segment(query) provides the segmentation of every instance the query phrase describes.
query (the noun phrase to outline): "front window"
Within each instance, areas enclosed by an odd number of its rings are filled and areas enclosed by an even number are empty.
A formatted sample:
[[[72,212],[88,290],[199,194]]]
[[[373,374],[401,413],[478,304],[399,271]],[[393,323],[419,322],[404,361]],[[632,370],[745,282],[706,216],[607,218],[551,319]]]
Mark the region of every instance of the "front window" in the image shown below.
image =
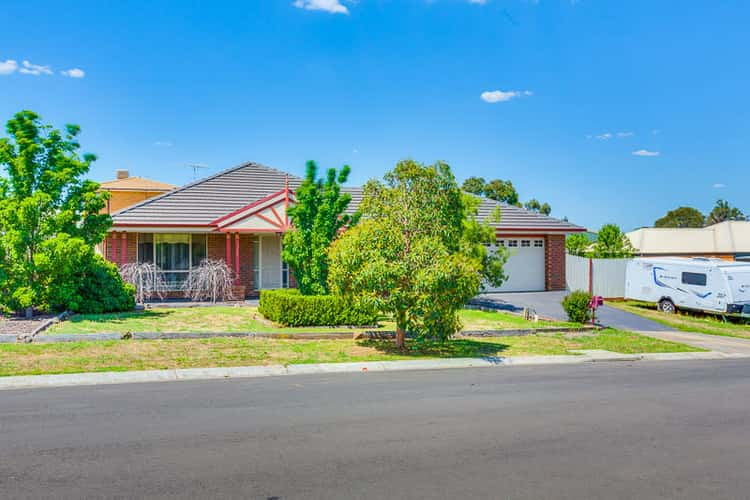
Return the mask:
[[[164,278],[170,290],[179,290],[187,279],[190,270],[200,264],[207,256],[207,238],[205,234],[165,234],[159,233],[155,234],[141,233],[138,238],[138,262],[154,262],[164,273]]]

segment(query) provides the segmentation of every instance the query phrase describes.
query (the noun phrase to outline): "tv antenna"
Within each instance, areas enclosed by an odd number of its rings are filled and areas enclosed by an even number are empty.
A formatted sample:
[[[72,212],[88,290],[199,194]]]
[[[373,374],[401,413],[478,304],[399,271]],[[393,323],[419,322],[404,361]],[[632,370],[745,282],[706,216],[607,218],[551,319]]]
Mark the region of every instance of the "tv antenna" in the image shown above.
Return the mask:
[[[208,165],[203,164],[199,163],[193,163],[185,165],[185,167],[194,169],[193,170],[193,180],[197,180],[197,175],[200,169],[205,169],[209,168]]]

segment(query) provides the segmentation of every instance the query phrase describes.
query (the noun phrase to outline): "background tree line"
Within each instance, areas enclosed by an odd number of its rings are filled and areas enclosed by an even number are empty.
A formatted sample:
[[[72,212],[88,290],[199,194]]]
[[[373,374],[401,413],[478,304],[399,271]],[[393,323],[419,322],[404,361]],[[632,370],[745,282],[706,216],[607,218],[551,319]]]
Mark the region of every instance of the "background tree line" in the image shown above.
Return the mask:
[[[726,221],[744,221],[748,220],[747,216],[738,208],[730,205],[726,200],[719,199],[711,211],[707,216],[694,207],[682,206],[670,211],[665,215],[655,221],[654,227],[667,228],[700,228],[720,223]]]
[[[528,210],[546,215],[550,214],[552,210],[551,206],[547,202],[541,203],[537,199],[533,198],[521,204],[519,195],[517,191],[510,180],[495,179],[488,181],[481,177],[472,176],[466,179],[463,183],[461,187],[463,191],[512,205],[525,208]]]

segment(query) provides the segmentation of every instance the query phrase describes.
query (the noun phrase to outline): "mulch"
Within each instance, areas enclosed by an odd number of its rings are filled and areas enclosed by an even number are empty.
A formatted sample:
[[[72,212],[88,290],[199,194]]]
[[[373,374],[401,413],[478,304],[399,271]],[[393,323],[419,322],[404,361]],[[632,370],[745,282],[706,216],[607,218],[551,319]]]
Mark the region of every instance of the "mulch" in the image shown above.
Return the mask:
[[[16,336],[24,334],[30,334],[44,322],[55,316],[53,315],[36,315],[31,319],[27,319],[19,317],[6,317],[0,316],[0,335],[9,335]]]

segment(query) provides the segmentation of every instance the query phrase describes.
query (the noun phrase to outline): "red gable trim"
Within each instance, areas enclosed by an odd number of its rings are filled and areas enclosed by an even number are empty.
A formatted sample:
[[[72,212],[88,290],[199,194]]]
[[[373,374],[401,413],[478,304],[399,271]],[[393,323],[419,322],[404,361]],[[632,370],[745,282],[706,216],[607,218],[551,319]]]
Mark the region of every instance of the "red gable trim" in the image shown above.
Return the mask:
[[[124,222],[120,223],[114,223],[112,227],[213,227],[213,224],[193,224],[171,223],[133,223]]]
[[[532,234],[531,232],[542,233],[556,232],[569,233],[585,232],[588,231],[584,228],[545,228],[537,227],[533,228],[513,227],[495,227],[496,233],[506,233],[516,231],[528,231]]]
[[[239,215],[248,210],[268,202],[281,195],[285,195],[285,200],[290,194],[294,194],[289,190],[283,189],[245,206],[219,218],[211,222],[210,225],[219,225],[223,222]],[[243,218],[244,218],[254,214],[252,212]]]

